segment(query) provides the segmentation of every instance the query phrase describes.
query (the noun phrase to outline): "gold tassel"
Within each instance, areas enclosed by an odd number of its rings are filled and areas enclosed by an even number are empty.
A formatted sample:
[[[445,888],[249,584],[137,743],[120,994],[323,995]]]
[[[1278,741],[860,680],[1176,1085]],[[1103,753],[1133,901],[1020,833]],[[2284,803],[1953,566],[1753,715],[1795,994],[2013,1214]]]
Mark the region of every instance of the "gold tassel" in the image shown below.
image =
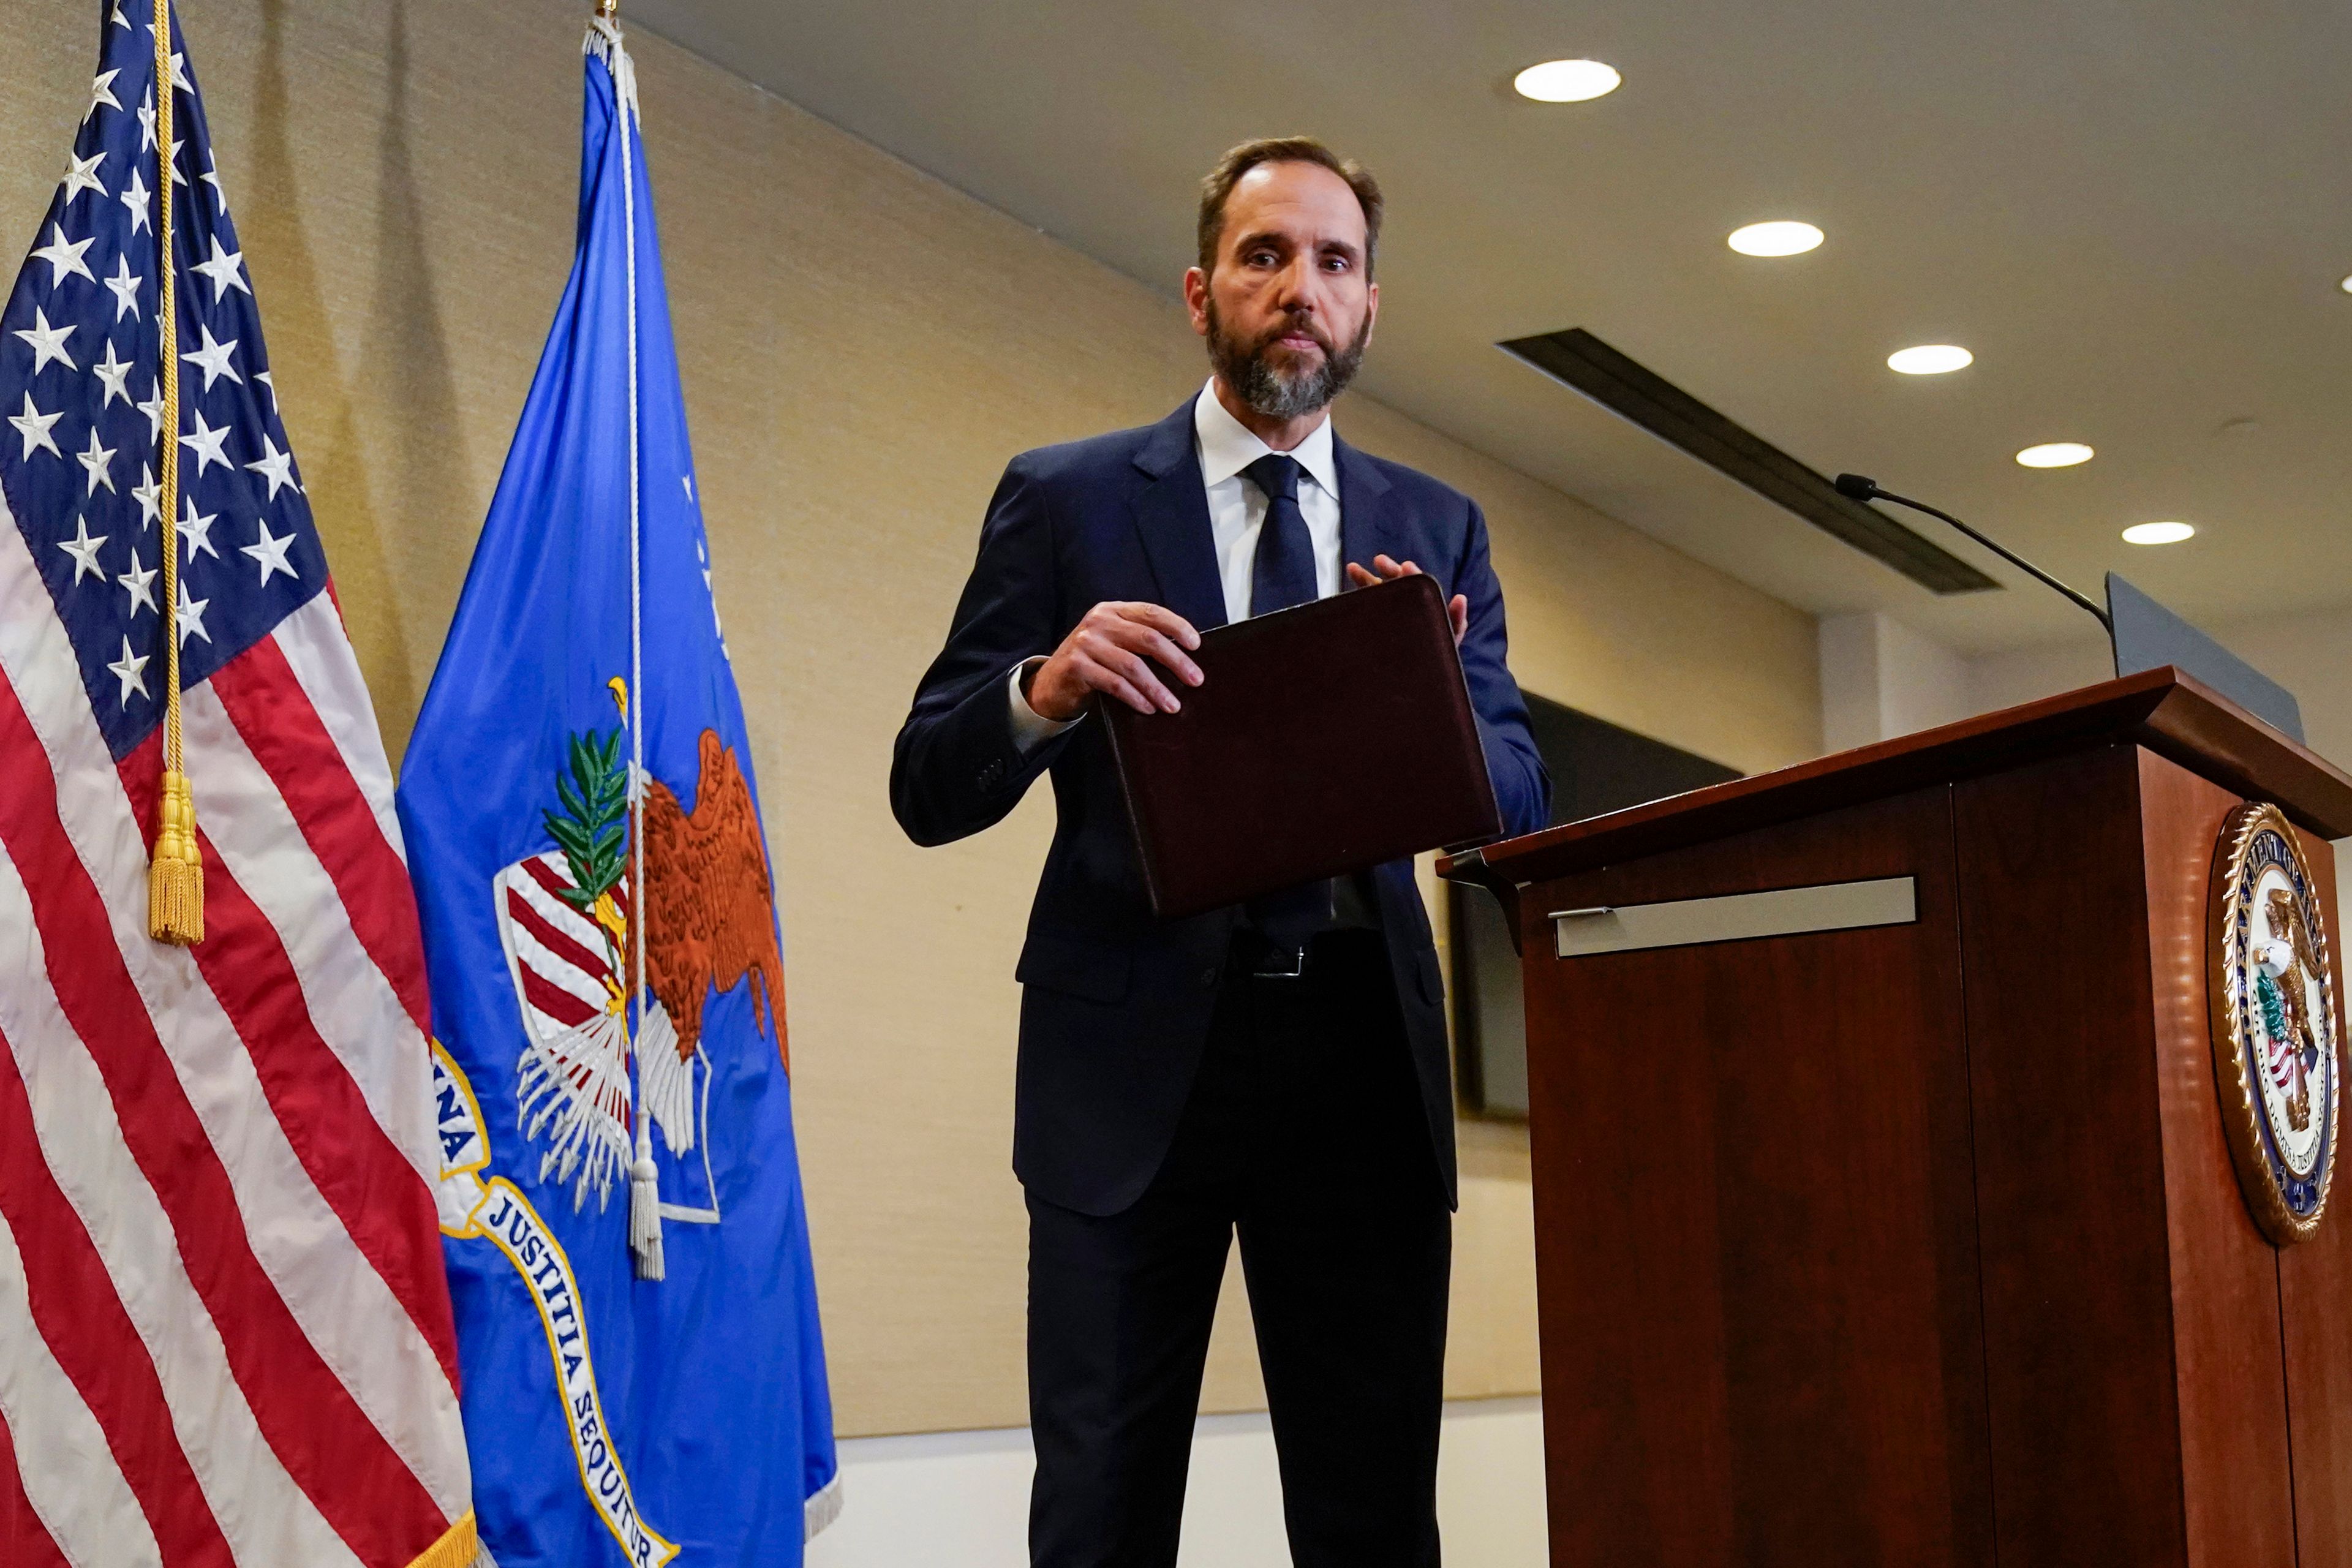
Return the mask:
[[[157,839],[151,867],[150,891],[150,931],[153,939],[183,947],[204,940],[203,868],[191,791],[185,774],[172,770],[163,774]]]

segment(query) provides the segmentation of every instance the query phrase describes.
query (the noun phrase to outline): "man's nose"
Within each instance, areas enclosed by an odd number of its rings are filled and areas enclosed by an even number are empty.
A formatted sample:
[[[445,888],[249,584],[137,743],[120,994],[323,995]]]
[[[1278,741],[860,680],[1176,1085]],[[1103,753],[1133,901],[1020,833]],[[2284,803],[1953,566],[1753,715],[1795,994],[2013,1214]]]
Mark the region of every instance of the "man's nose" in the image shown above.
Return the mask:
[[[1282,269],[1277,281],[1276,304],[1281,308],[1300,312],[1311,312],[1314,307],[1313,289],[1316,275],[1310,258],[1299,258]]]

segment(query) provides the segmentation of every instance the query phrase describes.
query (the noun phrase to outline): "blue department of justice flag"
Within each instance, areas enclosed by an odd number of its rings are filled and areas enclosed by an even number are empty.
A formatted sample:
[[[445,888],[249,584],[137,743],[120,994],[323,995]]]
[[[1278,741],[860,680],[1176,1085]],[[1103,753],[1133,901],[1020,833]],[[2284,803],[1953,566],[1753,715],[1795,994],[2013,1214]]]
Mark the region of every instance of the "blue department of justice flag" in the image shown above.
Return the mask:
[[[830,1408],[792,1121],[780,933],[744,721],[714,603],[629,62],[617,29],[599,20],[588,37],[581,207],[576,257],[402,772],[397,801],[422,913],[436,1032],[445,1253],[456,1307],[464,1413],[482,1540],[503,1568],[792,1564],[838,1501]]]

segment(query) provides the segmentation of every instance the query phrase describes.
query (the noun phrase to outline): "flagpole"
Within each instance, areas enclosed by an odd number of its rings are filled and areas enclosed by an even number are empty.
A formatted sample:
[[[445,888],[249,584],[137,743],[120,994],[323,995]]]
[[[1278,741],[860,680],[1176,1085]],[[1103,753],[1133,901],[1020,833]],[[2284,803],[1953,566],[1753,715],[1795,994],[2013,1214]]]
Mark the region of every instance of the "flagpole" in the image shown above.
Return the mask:
[[[150,931],[154,940],[183,946],[200,942],[204,936],[203,869],[191,792],[184,772],[181,691],[180,640],[176,624],[179,594],[176,525],[178,504],[178,400],[173,209],[174,148],[170,0],[155,0],[153,28],[156,58],[154,132],[159,168],[156,227],[159,254],[159,394],[162,400],[159,462],[163,583],[159,625],[164,643],[166,685],[158,831],[150,872]]]
[[[631,876],[633,1046],[636,1069],[634,1157],[631,1171],[631,1244],[640,1279],[662,1280],[666,1272],[658,1188],[658,1168],[653,1158],[646,1044],[646,970],[651,901],[646,882],[644,837],[645,792],[645,731],[648,708],[642,658],[642,526],[634,146],[635,129],[633,81],[616,23],[617,0],[597,0],[596,25],[607,34],[606,62],[614,90],[622,161],[627,328],[631,707],[629,716],[632,747],[629,793]]]

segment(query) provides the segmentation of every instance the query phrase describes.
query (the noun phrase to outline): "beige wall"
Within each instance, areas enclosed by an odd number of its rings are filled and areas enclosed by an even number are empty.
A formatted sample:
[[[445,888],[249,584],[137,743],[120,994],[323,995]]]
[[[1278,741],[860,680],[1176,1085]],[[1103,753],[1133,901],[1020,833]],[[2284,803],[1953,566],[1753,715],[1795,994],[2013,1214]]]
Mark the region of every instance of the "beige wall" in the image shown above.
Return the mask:
[[[897,833],[884,798],[890,741],[969,563],[983,504],[1006,458],[1024,447],[1159,417],[1201,381],[1203,362],[1171,296],[1115,274],[657,39],[635,39],[675,319],[726,620],[781,866],[800,1138],[841,1429],[852,1434],[1020,1424],[1024,1217],[1008,1164],[1017,938],[1050,824],[1042,791],[991,834],[945,849],[917,851]],[[569,258],[576,175],[582,7],[537,0],[214,0],[184,17],[272,349],[277,386],[387,739],[396,755],[415,718]],[[1381,406],[1355,398],[1339,414],[1349,437],[1462,485],[1486,505],[1515,630],[1515,667],[1528,688],[1748,770],[1810,755],[1820,734],[1811,621]],[[1468,1126],[1450,1393],[1463,1397],[1534,1388],[1533,1312],[1524,1139]],[[82,0],[0,0],[12,89],[0,104],[0,234],[31,237],[88,97],[95,9]],[[1253,1404],[1255,1375],[1236,1313],[1221,1332],[1208,1397],[1213,1408]]]

